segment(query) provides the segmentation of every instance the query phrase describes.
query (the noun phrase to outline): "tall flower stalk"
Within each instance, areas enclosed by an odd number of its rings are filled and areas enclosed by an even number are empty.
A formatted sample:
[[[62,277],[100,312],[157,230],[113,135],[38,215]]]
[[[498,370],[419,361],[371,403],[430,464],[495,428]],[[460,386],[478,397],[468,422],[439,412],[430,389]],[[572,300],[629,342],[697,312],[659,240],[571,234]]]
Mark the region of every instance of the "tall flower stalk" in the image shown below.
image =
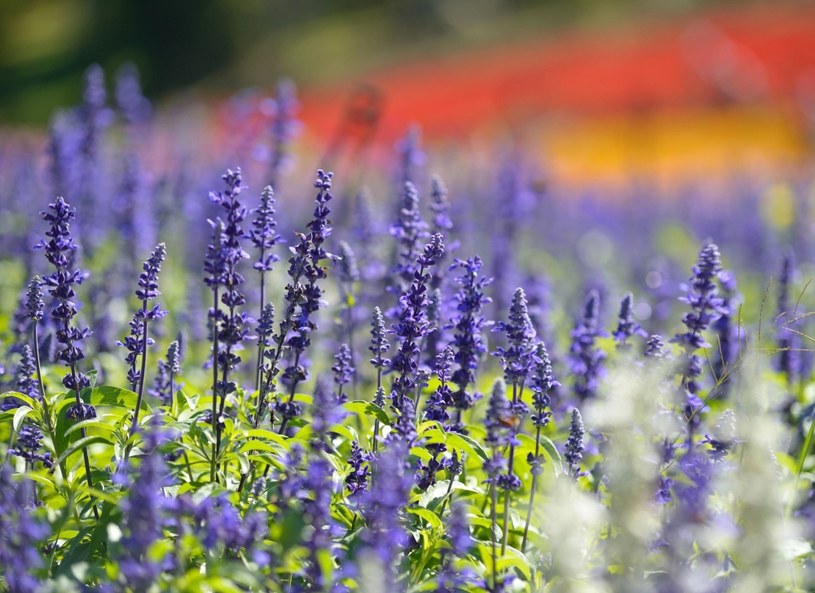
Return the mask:
[[[137,386],[137,399],[130,431],[130,436],[134,435],[138,425],[139,414],[144,394],[145,378],[148,346],[153,343],[148,334],[148,324],[165,316],[166,312],[157,305],[150,306],[150,302],[160,295],[158,288],[158,276],[162,264],[166,256],[165,243],[159,243],[154,249],[147,261],[143,265],[143,270],[139,277],[138,288],[135,293],[141,302],[141,309],[136,312],[131,323],[131,328],[141,330],[140,347],[138,353],[141,365],[140,370],[135,373],[135,359],[131,364],[131,383],[135,382]]]
[[[526,547],[537,485],[538,478],[543,470],[543,460],[540,450],[541,432],[548,424],[551,418],[551,413],[550,409],[551,401],[549,393],[560,384],[554,376],[550,359],[544,341],[539,341],[536,346],[533,358],[533,370],[531,382],[531,388],[533,392],[533,400],[534,412],[532,416],[532,422],[536,429],[535,450],[534,454],[528,457],[532,479],[530,490],[530,495],[521,548],[522,553]]]
[[[703,332],[726,311],[724,300],[719,297],[716,281],[721,270],[721,258],[718,246],[712,243],[703,247],[700,252],[697,264],[693,267],[693,273],[686,293],[681,299],[689,305],[691,310],[683,315],[682,320],[688,331],[676,335],[673,340],[681,345],[685,352],[684,362],[681,371],[681,386],[685,392],[685,402],[683,410],[687,423],[689,442],[701,421],[699,414],[705,406],[698,395],[699,387],[697,380],[702,371],[702,361],[695,351],[708,346],[703,336]]]
[[[498,483],[504,491],[504,507],[502,553],[506,550],[508,536],[509,516],[511,492],[519,489],[521,484],[518,476],[514,474],[514,455],[517,442],[515,434],[528,410],[521,397],[533,362],[534,344],[536,333],[528,313],[526,298],[523,289],[519,287],[514,293],[507,322],[500,322],[494,330],[505,332],[507,346],[499,348],[496,353],[500,358],[504,371],[504,380],[512,386],[512,405],[508,418],[512,432],[512,437],[509,442],[508,470],[506,475],[500,477]]]
[[[77,363],[86,357],[78,343],[92,335],[91,331],[88,327],[81,328],[72,323],[77,313],[75,286],[80,284],[88,277],[88,273],[75,268],[75,254],[77,246],[71,233],[70,224],[75,218],[75,210],[60,196],[53,203],[49,205],[49,211],[42,212],[42,217],[51,226],[45,233],[47,240],[41,240],[38,247],[43,249],[47,260],[56,269],[53,273],[42,278],[43,284],[49,288],[48,292],[54,299],[55,305],[51,312],[56,326],[56,340],[59,345],[56,357],[68,367],[69,372],[62,380],[63,385],[74,393],[75,403],[65,412],[69,418],[80,421],[96,417],[95,409],[89,404],[84,404],[81,398],[81,391],[90,386],[90,379],[79,370]],[[94,488],[87,446],[83,446],[82,451],[86,478],[89,488]],[[96,505],[92,505],[94,516],[99,517]],[[80,431],[80,437],[85,438],[86,432],[83,427]]]
[[[242,347],[242,343],[249,333],[247,326],[251,321],[246,313],[239,310],[247,301],[241,289],[245,279],[237,268],[242,259],[249,259],[249,254],[242,249],[241,240],[247,236],[241,225],[247,214],[247,210],[238,199],[243,187],[240,167],[233,171],[228,169],[222,177],[226,187],[224,191],[210,193],[210,200],[221,207],[225,214],[223,233],[223,256],[221,262],[220,282],[223,289],[220,299],[227,311],[220,319],[221,323],[214,326],[221,348],[217,351],[216,365],[221,372],[221,378],[216,386],[219,398],[218,413],[213,419],[216,437],[216,457],[220,451],[222,432],[220,419],[224,413],[227,396],[236,390],[236,385],[229,374],[236,370],[241,359],[237,353]]]
[[[404,405],[405,398],[413,398],[417,384],[416,375],[419,364],[420,349],[418,343],[428,330],[428,324],[426,315],[428,282],[431,278],[427,270],[443,256],[445,249],[441,234],[434,234],[426,245],[422,253],[416,260],[416,269],[413,275],[413,282],[400,299],[401,308],[398,321],[392,327],[392,332],[401,339],[400,346],[391,363],[391,370],[398,374],[394,380],[392,397],[394,406],[401,414],[405,412]],[[414,401],[414,411],[418,402]]]
[[[494,384],[489,402],[485,424],[487,432],[485,442],[492,450],[492,454],[484,463],[484,471],[487,476],[485,482],[490,486],[490,516],[491,526],[490,531],[492,563],[492,591],[497,591],[497,543],[495,533],[497,526],[497,516],[498,490],[501,479],[507,467],[507,461],[503,454],[504,448],[510,444],[511,439],[505,419],[510,416],[511,404],[506,397],[506,385],[502,379],[498,379]]]
[[[330,192],[332,185],[333,173],[318,170],[314,186],[318,189],[313,217],[307,226],[308,233],[300,236],[300,242],[290,263],[292,267],[298,270],[303,269],[300,274],[305,281],[300,287],[301,293],[296,302],[298,308],[297,316],[288,312],[291,328],[291,334],[285,342],[293,354],[293,362],[283,372],[283,377],[289,382],[290,388],[288,399],[282,403],[280,409],[282,418],[280,433],[284,434],[289,421],[300,412],[294,401],[297,385],[307,378],[307,370],[300,363],[301,358],[311,343],[311,335],[317,328],[315,316],[321,305],[322,291],[318,282],[327,277],[327,272],[323,262],[332,256],[324,250],[324,244],[330,235],[332,230],[328,203],[333,197]],[[290,308],[296,301],[291,300],[289,304]]]
[[[452,344],[455,352],[454,359],[459,367],[453,372],[452,381],[458,386],[453,395],[453,403],[456,410],[455,422],[451,427],[456,431],[463,431],[462,420],[462,412],[472,407],[480,396],[474,391],[475,381],[475,374],[481,358],[487,351],[482,331],[488,323],[482,314],[483,306],[490,303],[491,299],[485,295],[485,290],[492,280],[480,275],[482,260],[477,256],[465,260],[456,259],[450,268],[462,271],[456,280],[459,288],[455,296],[456,304],[456,314],[452,323],[454,334]]]
[[[37,381],[37,388],[43,408],[43,413],[46,429],[53,442],[56,442],[56,434],[42,376],[42,367],[40,355],[39,334],[39,323],[44,317],[44,303],[41,277],[35,275],[30,282],[26,294],[26,311],[32,327],[33,352]],[[67,476],[64,461],[60,461],[58,465],[63,477]]]
[[[397,220],[389,229],[390,234],[396,239],[397,243],[392,272],[392,281],[389,289],[400,294],[407,290],[413,279],[416,261],[421,252],[422,241],[428,236],[428,225],[422,218],[417,190],[413,183],[405,180],[403,188]]]
[[[633,307],[633,294],[627,293],[621,301],[617,327],[612,334],[617,345],[617,350],[622,351],[628,351],[632,348],[629,339],[636,335],[643,337],[648,335],[640,326],[634,318]]]
[[[259,319],[262,319],[266,305],[266,273],[272,271],[273,265],[280,258],[270,250],[282,240],[276,231],[275,206],[274,192],[271,186],[266,186],[261,193],[260,206],[254,210],[255,216],[252,223],[253,229],[249,231],[248,235],[258,251],[258,259],[253,264],[253,268],[258,271],[260,280],[259,295]],[[255,385],[255,389],[259,391],[260,387],[264,354],[268,345],[259,335]]]
[[[598,384],[603,371],[603,362],[607,356],[596,345],[596,338],[606,335],[599,323],[599,306],[600,300],[599,293],[595,290],[591,290],[586,297],[584,304],[582,317],[578,320],[571,334],[572,341],[568,361],[569,366],[574,378],[574,392],[580,404],[595,397]]]
[[[376,400],[383,400],[373,402],[380,406],[384,404],[382,380],[383,369],[390,366],[391,361],[385,357],[390,347],[386,334],[384,318],[382,313],[379,307],[375,307],[372,315],[371,324],[371,337],[369,349],[373,357],[369,360],[376,370]],[[374,430],[372,446],[373,452],[376,453],[378,446],[380,422],[377,416],[374,425]]]
[[[210,420],[214,431],[218,430],[215,426],[221,422],[218,415],[218,366],[217,362],[219,349],[219,327],[223,316],[219,308],[219,288],[223,282],[225,249],[224,223],[220,220],[209,221],[212,228],[212,238],[207,247],[206,256],[204,264],[205,278],[205,284],[211,289],[213,297],[212,306],[208,313],[211,339],[212,343],[211,366],[212,370],[212,399]],[[214,438],[212,442],[210,477],[211,481],[215,481],[216,455],[217,444]]]
[[[337,266],[339,284],[343,299],[342,306],[342,311],[345,315],[344,326],[346,337],[346,342],[350,351],[351,363],[354,363],[356,358],[354,346],[354,337],[356,326],[355,304],[357,299],[355,286],[359,281],[361,276],[354,251],[346,241],[339,241],[339,253],[340,259]],[[352,387],[355,399],[357,395],[357,377],[353,374],[352,381]]]
[[[582,417],[578,409],[574,408],[572,411],[569,436],[566,443],[564,457],[568,464],[569,474],[576,478],[581,475],[580,464],[582,460],[585,446],[584,441],[585,431]]]

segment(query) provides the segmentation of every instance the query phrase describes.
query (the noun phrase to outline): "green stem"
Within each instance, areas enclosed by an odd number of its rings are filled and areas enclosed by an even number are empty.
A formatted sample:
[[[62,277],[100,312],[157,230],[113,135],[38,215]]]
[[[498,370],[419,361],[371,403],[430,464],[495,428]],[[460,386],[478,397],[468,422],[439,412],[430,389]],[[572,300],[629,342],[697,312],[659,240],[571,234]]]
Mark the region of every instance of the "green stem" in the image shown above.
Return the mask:
[[[809,454],[815,434],[815,419],[813,419],[810,424],[804,443],[799,454],[796,466],[796,476],[793,491],[793,495],[788,504],[786,512],[786,516],[789,517],[794,503],[794,496],[797,489],[806,459]]]
[[[56,446],[56,435],[52,420],[51,413],[42,376],[41,363],[39,348],[38,327],[36,319],[33,324],[33,341],[36,370],[39,387],[42,398],[43,412],[46,428],[54,446]],[[67,471],[63,460],[58,463],[61,475],[63,479],[67,479]]]
[[[495,534],[495,530],[497,522],[496,516],[497,498],[497,492],[494,484],[491,484],[491,528],[490,532],[492,552],[492,565],[493,569],[492,574],[492,589],[493,593],[497,592],[497,546]]]
[[[217,414],[217,394],[218,372],[217,355],[218,357],[218,319],[217,315],[218,309],[218,288],[216,284],[213,290],[213,320],[212,327],[213,337],[212,360],[213,373],[212,394],[212,416],[211,420],[212,424],[213,432],[215,434],[218,421]],[[216,478],[216,462],[217,452],[215,439],[213,439],[211,454],[211,459],[210,478],[211,482],[215,482]]]
[[[532,512],[536,490],[538,474],[533,472],[532,478],[529,502],[527,512],[521,547],[522,554],[525,550],[528,538],[528,533],[531,521]],[[538,424],[536,431],[536,437],[535,456],[536,464],[539,456],[540,446],[541,426]]]
[[[143,322],[143,328],[141,354],[141,364],[138,388],[137,402],[135,407],[133,419],[129,435],[131,438],[134,434],[138,426],[138,419],[141,405],[143,400],[145,381],[147,352],[148,336],[148,321],[146,317],[147,305],[147,301],[143,300],[142,304]],[[129,452],[129,447],[124,457],[126,460]]]

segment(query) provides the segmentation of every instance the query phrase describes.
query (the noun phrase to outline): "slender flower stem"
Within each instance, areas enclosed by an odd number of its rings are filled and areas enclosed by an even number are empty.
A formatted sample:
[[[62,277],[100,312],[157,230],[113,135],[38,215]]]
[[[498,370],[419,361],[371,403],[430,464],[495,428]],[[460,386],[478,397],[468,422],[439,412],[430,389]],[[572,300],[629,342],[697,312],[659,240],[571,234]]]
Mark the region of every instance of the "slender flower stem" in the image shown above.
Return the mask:
[[[93,489],[93,480],[91,474],[91,469],[88,450],[86,445],[83,445],[82,449],[85,472],[86,472],[86,480],[89,488]],[[70,373],[73,379],[73,384],[78,386],[78,381],[75,362],[70,362]],[[82,402],[79,390],[74,388],[76,405],[82,407]],[[92,508],[95,520],[99,520],[99,513],[96,505],[92,503]],[[84,439],[87,435],[85,428],[80,428],[80,438]],[[64,328],[67,333],[69,326],[67,318],[64,322]]]
[[[538,472],[532,472],[532,480],[530,488],[530,496],[524,530],[521,547],[522,554],[525,550],[528,539],[528,533],[531,521],[532,512],[536,490],[538,476]],[[541,426],[538,424],[536,431],[535,460],[537,460],[540,453],[540,448]]]
[[[378,417],[375,419],[374,428],[372,448],[374,454],[376,454],[378,449],[379,432],[380,426],[380,421]],[[377,371],[377,392],[381,389],[382,377],[382,368],[378,366]]]
[[[508,530],[510,506],[510,488],[506,488],[504,495],[504,509],[502,533],[502,555],[505,555],[508,541]],[[508,476],[512,476],[514,465],[515,448],[514,437],[515,430],[513,427],[513,435],[509,445],[508,468]],[[518,385],[513,382],[513,396],[512,400],[513,406],[518,403]]]
[[[490,531],[491,537],[492,559],[492,591],[497,593],[497,545],[495,533],[495,529],[497,525],[496,511],[497,505],[497,492],[495,484],[491,484],[491,527]]]
[[[224,414],[227,394],[227,387],[229,364],[225,363],[223,368],[222,383],[224,387],[221,395],[218,415],[221,416]],[[216,455],[220,453],[221,439],[222,438],[220,421],[217,426],[216,435]],[[227,343],[227,346],[225,356],[225,360],[229,360],[231,356],[231,344]],[[230,328],[234,322],[234,307],[230,307]]]
[[[217,400],[218,368],[217,362],[218,354],[218,335],[217,324],[218,298],[218,289],[217,285],[213,289],[213,325],[212,330],[213,334],[212,361],[213,372],[212,393],[212,417],[211,419],[213,430],[217,435],[217,427],[218,423],[217,408],[218,398]],[[213,440],[211,452],[211,457],[210,478],[211,482],[215,482],[216,478],[216,460],[217,452],[216,441]]]
[[[263,340],[258,340],[258,349],[255,386],[256,391],[258,391],[258,410],[259,412],[260,400],[260,394],[263,360],[265,352],[265,348]],[[260,302],[259,315],[258,319],[262,318],[263,312],[265,305],[265,272],[260,270]],[[260,255],[261,261],[263,261],[265,254],[265,250],[261,248]]]
[[[146,368],[148,337],[148,320],[146,315],[144,315],[142,338],[141,365],[137,396],[137,400],[134,412],[133,419],[129,435],[131,437],[134,435],[138,426],[138,419],[143,398],[144,392]],[[142,310],[143,314],[147,313],[147,300],[143,300],[142,305]],[[127,458],[127,453],[125,457]]]
[[[56,434],[53,423],[42,376],[40,355],[39,348],[39,339],[38,324],[36,320],[33,323],[33,340],[36,372],[41,396],[42,396],[43,412],[46,428],[54,445],[56,442]],[[67,473],[64,461],[60,461],[58,464],[63,479],[67,477]]]
[[[295,380],[293,380],[291,386],[288,401],[293,402],[298,382]],[[285,416],[282,420],[279,432],[279,434],[284,435],[290,416]],[[300,351],[298,350],[295,355],[294,364],[292,365],[296,368],[299,364],[300,356]]]

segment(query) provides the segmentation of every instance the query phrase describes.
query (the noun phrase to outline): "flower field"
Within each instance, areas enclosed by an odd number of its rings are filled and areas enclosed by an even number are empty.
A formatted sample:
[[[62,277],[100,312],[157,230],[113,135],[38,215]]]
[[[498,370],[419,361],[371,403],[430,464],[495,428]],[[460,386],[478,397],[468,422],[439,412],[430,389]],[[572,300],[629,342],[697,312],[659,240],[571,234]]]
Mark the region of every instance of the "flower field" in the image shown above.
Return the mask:
[[[424,151],[418,129],[408,129],[385,164],[369,167],[362,158],[309,164],[313,155],[298,146],[298,102],[293,85],[282,82],[273,98],[234,103],[226,123],[213,135],[195,109],[155,110],[142,94],[136,70],[124,67],[109,86],[101,67],[88,68],[81,103],[54,116],[47,138],[9,134],[0,144],[0,590],[19,592],[341,592],[793,592],[813,590],[815,392],[811,330],[813,257],[812,189],[802,177],[747,174],[679,187],[673,199],[631,183],[630,196],[552,186],[523,150],[496,151],[483,160]]]

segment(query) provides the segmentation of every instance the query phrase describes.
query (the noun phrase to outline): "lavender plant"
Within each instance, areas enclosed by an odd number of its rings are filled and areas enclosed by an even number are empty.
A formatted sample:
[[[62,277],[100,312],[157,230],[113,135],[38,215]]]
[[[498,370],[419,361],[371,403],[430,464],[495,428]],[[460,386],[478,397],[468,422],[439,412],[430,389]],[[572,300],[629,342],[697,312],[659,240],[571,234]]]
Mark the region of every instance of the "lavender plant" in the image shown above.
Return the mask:
[[[254,118],[273,124],[271,157],[228,172],[210,203],[196,198],[227,157],[221,144],[188,143],[202,137],[186,114],[151,110],[131,68],[117,79],[115,119],[109,117],[103,72],[92,67],[81,106],[53,118],[41,177],[37,142],[0,140],[0,202],[5,216],[0,248],[0,383],[0,590],[19,591],[492,591],[803,591],[812,589],[813,446],[812,395],[806,340],[811,295],[791,292],[795,274],[810,269],[787,258],[778,287],[780,334],[766,340],[767,261],[781,261],[791,243],[806,254],[804,213],[793,230],[764,222],[753,192],[749,217],[701,193],[670,202],[606,200],[606,190],[577,194],[536,175],[529,155],[519,150],[500,167],[498,192],[484,189],[496,174],[491,164],[448,176],[455,203],[437,178],[431,181],[426,212],[418,200],[424,157],[414,130],[399,148],[399,216],[382,213],[375,199],[331,217],[333,174],[318,170],[311,222],[292,240],[286,273],[273,267],[286,223],[299,215],[294,198],[278,215],[268,186],[251,212],[242,205],[243,181],[279,184],[293,133],[294,95],[280,96],[272,114],[253,105],[255,95],[243,94],[229,112],[230,149],[241,155],[265,142]],[[731,276],[723,272],[717,246],[704,246],[685,293],[684,329],[670,345],[659,336],[675,334],[677,270],[690,236],[717,236],[730,254]],[[47,276],[29,253],[33,209],[54,188],[77,199],[78,213],[59,197],[45,213]],[[137,253],[148,251],[162,236],[175,256],[161,283],[167,317],[159,324],[158,277],[165,249],[158,246],[139,275],[137,314],[126,319]],[[626,293],[609,340],[603,333],[599,293]],[[360,365],[354,347],[363,312],[370,313],[370,365]],[[589,295],[577,323],[565,328],[575,286],[607,287]],[[370,160],[361,178],[375,190],[384,185],[379,160]],[[500,322],[488,338],[484,307],[494,301]],[[212,301],[207,315],[197,262],[204,251],[204,279]],[[249,341],[259,360],[241,365],[241,347]],[[107,335],[127,335],[124,349],[109,349]],[[95,284],[78,267],[79,241]],[[340,312],[339,333],[320,321]],[[561,363],[552,353],[570,342],[570,356]],[[556,377],[574,387],[574,398],[559,390]],[[376,221],[396,219],[389,238]],[[259,274],[243,281],[245,258]],[[471,255],[490,241],[487,260]],[[485,265],[499,276],[496,284],[482,274]],[[153,339],[166,356],[148,354]],[[96,340],[80,320],[99,328]],[[335,236],[339,258],[327,252]],[[200,234],[209,216],[212,235]]]

